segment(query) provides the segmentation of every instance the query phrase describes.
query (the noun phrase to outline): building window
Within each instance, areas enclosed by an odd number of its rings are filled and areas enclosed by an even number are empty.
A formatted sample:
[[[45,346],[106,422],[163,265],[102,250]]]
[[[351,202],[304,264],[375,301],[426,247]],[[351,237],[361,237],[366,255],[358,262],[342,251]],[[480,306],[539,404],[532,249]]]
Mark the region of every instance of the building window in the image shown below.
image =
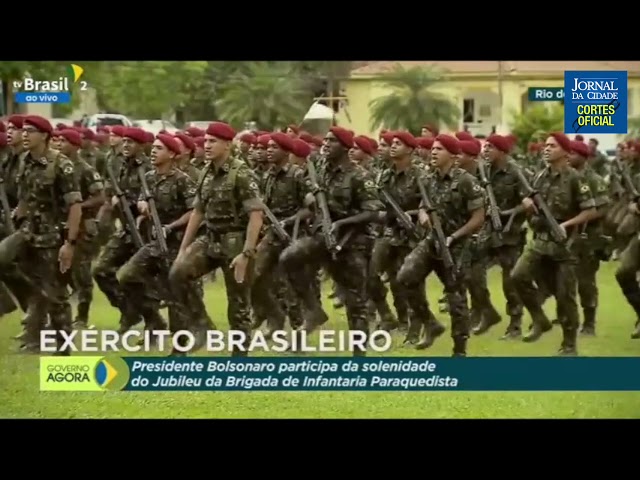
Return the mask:
[[[463,123],[475,123],[475,99],[463,99]]]
[[[486,118],[491,117],[491,106],[489,105],[481,105],[479,111],[479,115],[480,117],[484,117]]]

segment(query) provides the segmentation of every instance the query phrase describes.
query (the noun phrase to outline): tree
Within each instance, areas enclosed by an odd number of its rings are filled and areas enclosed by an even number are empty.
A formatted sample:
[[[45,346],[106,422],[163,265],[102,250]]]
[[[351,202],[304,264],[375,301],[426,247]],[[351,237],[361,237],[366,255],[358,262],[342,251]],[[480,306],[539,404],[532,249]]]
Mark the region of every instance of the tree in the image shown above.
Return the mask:
[[[510,124],[510,130],[518,139],[518,146],[525,152],[529,142],[538,141],[544,141],[546,136],[551,132],[564,130],[564,109],[562,105],[556,103],[550,104],[541,103],[531,107],[521,114],[512,111],[512,120]]]
[[[304,115],[313,101],[313,94],[307,90],[300,76],[291,75],[292,69],[289,62],[247,62],[243,67],[228,78],[225,84],[219,86],[219,95],[215,104],[216,108],[222,119],[237,128],[242,128],[245,122],[254,121],[258,124],[259,128],[268,129],[284,126],[291,123],[297,124],[301,122]]]
[[[461,110],[448,98],[444,95],[434,91],[434,87],[441,83],[443,79],[443,73],[430,68],[416,67],[407,69],[398,63],[393,71],[382,76],[381,81],[385,87],[391,90],[389,94],[372,100],[369,104],[371,111],[371,128],[385,127],[391,129],[405,129],[417,135],[424,124],[445,125],[456,129]]]

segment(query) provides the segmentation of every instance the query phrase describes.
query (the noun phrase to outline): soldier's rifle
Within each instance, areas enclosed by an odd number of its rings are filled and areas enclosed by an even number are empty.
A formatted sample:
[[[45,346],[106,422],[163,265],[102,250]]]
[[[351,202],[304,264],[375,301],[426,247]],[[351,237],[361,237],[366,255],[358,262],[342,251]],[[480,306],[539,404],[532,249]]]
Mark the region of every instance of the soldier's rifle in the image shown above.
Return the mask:
[[[413,222],[411,218],[400,206],[389,192],[385,188],[378,184],[378,189],[384,200],[390,207],[395,217],[399,223],[410,235],[416,239],[420,238],[417,227]]]
[[[131,233],[134,244],[138,249],[142,248],[144,242],[137,228],[135,219],[133,215],[129,201],[127,199],[125,194],[119,185],[112,168],[111,165],[107,165],[106,169],[115,194],[119,198],[120,208]]]
[[[436,209],[429,199],[425,186],[420,177],[416,177],[417,182],[422,200],[423,205],[429,217],[430,222],[436,238],[436,242],[444,265],[451,278],[452,281],[455,281],[455,264],[446,240],[439,215]]]
[[[614,162],[617,162],[617,167],[622,180],[624,188],[627,193],[632,199],[632,201],[638,203],[640,200],[640,194],[634,184],[630,176],[627,168],[624,168],[619,159],[614,160]]]
[[[274,232],[281,241],[287,243],[291,243],[291,238],[275,215],[269,207],[263,202],[263,210],[270,222]]]
[[[139,165],[137,169],[138,176],[140,180],[144,198],[149,206],[149,210],[153,225],[155,236],[159,246],[162,255],[167,255],[169,251],[166,241],[164,229],[159,217],[154,197],[149,188],[146,178],[146,172],[143,166]]]
[[[562,229],[557,221],[553,216],[548,206],[537,189],[534,188],[528,181],[520,168],[515,168],[514,170],[518,179],[525,191],[525,195],[530,198],[542,213],[550,228],[551,235],[557,242],[564,243],[567,239],[566,231]],[[546,172],[549,167],[546,167],[544,171],[540,174],[539,178]]]
[[[307,170],[310,183],[311,181],[312,191],[321,212],[321,225],[323,237],[328,250],[334,257],[342,248],[340,244],[338,244],[331,231],[332,223],[326,197],[324,190],[320,186],[318,182],[317,173],[313,162],[307,162]]]
[[[499,233],[503,231],[503,227],[498,206],[493,188],[488,178],[483,158],[478,160],[478,170],[482,187],[484,188],[487,193],[490,210],[490,218],[494,232]]]

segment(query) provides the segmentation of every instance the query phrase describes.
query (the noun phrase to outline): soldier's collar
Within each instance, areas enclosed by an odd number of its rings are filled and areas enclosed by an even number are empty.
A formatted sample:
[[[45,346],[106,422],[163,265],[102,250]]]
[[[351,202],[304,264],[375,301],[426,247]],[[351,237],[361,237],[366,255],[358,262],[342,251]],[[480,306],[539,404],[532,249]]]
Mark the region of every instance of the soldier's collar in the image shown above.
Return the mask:
[[[49,147],[45,150],[41,156],[37,157],[32,154],[33,153],[29,151],[25,159],[28,159],[30,162],[42,165],[47,165],[49,161],[48,160],[48,155],[50,151]]]
[[[162,173],[156,171],[160,177],[164,178],[172,176],[176,174],[177,168],[174,166],[172,166],[172,167],[168,172]]]
[[[453,178],[456,167],[457,166],[453,165],[445,172],[443,172],[439,170],[437,170],[438,176],[443,179],[446,178]]]
[[[328,170],[332,172],[338,171],[338,170],[343,172],[348,170],[349,169],[354,167],[354,166],[350,160],[345,161],[343,160],[336,163],[327,163],[328,167],[329,167]]]
[[[282,172],[286,173],[289,169],[291,165],[287,162],[280,166],[275,164],[273,166],[272,171],[275,176],[281,172]]]

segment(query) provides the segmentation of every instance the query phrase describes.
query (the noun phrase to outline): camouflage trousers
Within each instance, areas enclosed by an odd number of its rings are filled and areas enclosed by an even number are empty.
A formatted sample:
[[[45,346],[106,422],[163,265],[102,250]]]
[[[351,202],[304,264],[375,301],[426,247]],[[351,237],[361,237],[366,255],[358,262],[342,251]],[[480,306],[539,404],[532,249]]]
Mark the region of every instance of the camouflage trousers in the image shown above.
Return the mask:
[[[399,280],[398,275],[406,257],[411,253],[412,249],[409,245],[391,245],[389,239],[381,239],[375,243],[373,252],[372,269],[378,274],[387,273],[395,307],[401,324],[408,321],[412,335],[419,335],[422,327],[435,321],[435,317],[429,307],[426,292],[425,282],[426,277],[412,284],[404,284]]]
[[[410,252],[410,248],[391,246],[392,238],[383,237],[375,240],[373,247],[370,269],[371,273],[379,278],[383,273],[387,273],[389,280],[389,286],[391,291],[398,322],[402,325],[408,325],[410,316],[408,296],[405,287],[398,282],[396,278],[404,257]]]
[[[450,251],[455,265],[452,273],[448,272],[435,247],[433,240],[429,237],[420,242],[405,259],[397,275],[397,280],[407,288],[413,290],[420,289],[424,290],[424,282],[430,273],[434,272],[443,283],[451,318],[451,335],[454,341],[454,349],[465,349],[470,330],[469,313],[466,291],[466,284],[465,279],[470,266],[470,255],[467,242],[463,240],[451,246]],[[415,309],[412,304],[411,309]]]
[[[542,302],[545,290],[555,296],[558,314],[561,321],[564,335],[563,346],[575,346],[577,329],[579,325],[579,317],[577,305],[577,287],[576,268],[577,260],[576,256],[560,246],[549,243],[537,245],[535,239],[533,245],[528,246],[518,260],[511,273],[511,277],[524,306],[530,314],[534,324],[543,325],[548,325],[549,321],[542,308]],[[555,254],[545,253],[547,248],[555,247]],[[538,283],[537,287],[534,282]]]
[[[38,305],[44,308],[39,310],[41,316],[34,316],[25,326],[25,332],[27,336],[27,343],[39,344],[39,332],[43,325],[43,315],[48,311],[53,330],[71,332],[72,312],[69,302],[68,278],[60,273],[58,260],[59,246],[52,248],[36,248],[28,240],[26,235],[20,231],[10,235],[0,242],[0,279],[7,281],[7,275],[11,275],[15,266],[22,272],[29,272],[29,279],[32,283],[29,305]],[[59,346],[62,341],[61,334],[58,339]]]
[[[125,288],[118,280],[117,276],[118,270],[136,254],[136,249],[129,235],[122,231],[113,235],[106,244],[93,268],[93,276],[99,288],[105,295],[113,307],[117,308],[121,312],[120,329],[126,330],[136,325],[143,319],[147,328],[157,329],[164,325],[164,321],[158,310],[159,304],[158,294],[154,292],[157,282],[143,284],[144,294],[139,298],[135,298],[125,292]],[[145,299],[142,303],[140,298]]]
[[[77,296],[78,305],[77,308],[77,315],[75,321],[80,322],[87,323],[89,319],[89,314],[90,308],[93,298],[93,290],[92,263],[98,253],[98,246],[95,239],[85,239],[79,241],[75,250],[71,272],[71,281],[72,287]]]
[[[19,273],[15,264],[6,267],[2,274],[3,280],[0,285],[0,316],[13,312],[18,308],[26,312],[28,308],[28,303],[31,292],[31,287],[23,278]],[[8,237],[8,232],[1,223],[0,226],[0,240]],[[14,301],[14,297],[18,304]]]
[[[192,282],[189,289],[189,302],[187,302],[187,309],[182,309],[175,298],[169,285],[169,274],[171,265],[177,256],[179,245],[175,242],[169,247],[170,253],[164,257],[156,244],[147,244],[137,251],[117,273],[117,277],[127,298],[127,305],[134,306],[134,315],[144,315],[143,312],[157,309],[158,300],[164,300],[168,308],[169,328],[173,333],[181,330],[206,328],[208,321],[208,316],[204,307],[201,279]],[[156,285],[155,291],[150,295],[149,283]],[[199,306],[203,310],[196,310]]]
[[[302,300],[303,313],[305,317],[305,328],[310,330],[326,322],[328,318],[322,307],[321,303],[313,290],[309,288],[309,270],[317,271],[320,266],[325,267],[340,289],[344,292],[347,317],[349,329],[353,331],[360,331],[367,335],[369,334],[367,303],[368,255],[366,250],[367,242],[362,239],[353,238],[334,257],[329,253],[321,235],[315,235],[299,239],[285,249],[280,256],[280,261],[296,293]],[[354,355],[364,355],[366,351],[358,349],[354,351]]]
[[[622,253],[620,257],[620,262],[615,274],[618,283],[626,299],[635,312],[637,319],[640,319],[640,286],[638,283],[636,275],[640,268],[640,240],[638,235],[634,235],[629,242],[626,248]]]
[[[187,249],[181,260],[174,263],[170,270],[169,277],[169,283],[176,305],[181,315],[188,316],[190,310],[194,308],[198,311],[206,311],[203,299],[194,297],[192,285],[203,276],[218,268],[223,272],[228,303],[227,314],[230,329],[244,332],[246,340],[244,350],[235,347],[231,356],[246,356],[246,348],[250,342],[251,326],[250,277],[242,283],[236,282],[233,269],[229,266],[234,257],[241,252],[243,242],[235,242],[239,249],[232,251],[222,246],[220,237],[205,234],[198,237]],[[250,264],[247,270],[248,277],[251,268]]]
[[[523,245],[504,245],[496,248],[491,248],[478,252],[470,266],[467,283],[471,304],[471,316],[479,320],[483,317],[499,319],[500,315],[492,302],[487,281],[487,272],[490,265],[494,263],[500,266],[501,272],[503,293],[507,301],[506,306],[506,314],[511,318],[510,328],[521,329],[523,306],[515,286],[511,280],[511,272],[523,250]]]
[[[267,319],[269,332],[281,330],[285,327],[285,320],[288,314],[292,329],[298,329],[303,323],[301,304],[300,300],[291,286],[288,278],[282,271],[278,258],[286,246],[268,234],[258,245],[253,272],[253,281],[251,291],[252,307],[257,318]]]
[[[388,291],[376,269],[373,266],[372,262],[374,251],[374,247],[379,239],[371,239],[365,249],[369,266],[367,276],[368,315],[370,321],[375,321],[378,314],[381,320],[381,324],[395,323],[396,320],[387,301],[387,295]]]

